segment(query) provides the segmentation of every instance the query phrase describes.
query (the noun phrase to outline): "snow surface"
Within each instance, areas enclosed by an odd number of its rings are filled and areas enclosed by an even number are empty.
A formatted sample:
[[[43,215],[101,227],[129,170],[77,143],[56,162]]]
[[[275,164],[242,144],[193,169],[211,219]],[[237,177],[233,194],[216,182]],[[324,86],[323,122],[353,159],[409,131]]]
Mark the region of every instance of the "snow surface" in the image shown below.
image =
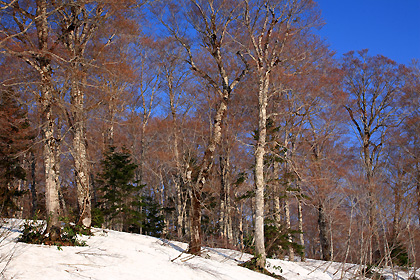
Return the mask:
[[[215,248],[205,248],[201,257],[193,256],[183,252],[188,246],[184,243],[147,236],[93,228],[94,236],[82,236],[88,245],[84,247],[63,247],[27,244],[15,241],[20,234],[19,225],[23,222],[16,220],[11,220],[1,229],[0,248],[0,272],[5,268],[0,278],[11,279],[84,279],[113,280],[118,279],[157,280],[254,280],[275,279],[237,265],[250,259],[251,255],[232,250]],[[321,280],[338,279],[362,279],[355,276],[358,267],[354,265],[310,260],[303,262],[291,262],[274,259],[269,259],[267,263],[268,270],[291,280],[317,279]],[[408,272],[398,272],[388,269],[385,275],[387,279],[408,280]]]

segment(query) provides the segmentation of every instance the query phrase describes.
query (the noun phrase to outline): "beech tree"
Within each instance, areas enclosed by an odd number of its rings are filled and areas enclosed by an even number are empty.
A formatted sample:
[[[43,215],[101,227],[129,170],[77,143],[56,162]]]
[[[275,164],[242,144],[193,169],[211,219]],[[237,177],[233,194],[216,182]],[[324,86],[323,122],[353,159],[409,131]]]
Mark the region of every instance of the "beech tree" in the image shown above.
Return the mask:
[[[261,268],[265,268],[265,261],[266,257],[264,243],[264,191],[265,187],[264,170],[264,159],[267,133],[266,129],[268,116],[267,111],[268,101],[270,93],[270,77],[273,70],[277,67],[281,67],[287,64],[288,60],[303,59],[303,53],[293,54],[288,58],[284,53],[292,37],[298,37],[300,33],[304,30],[319,24],[314,1],[245,1],[245,6],[243,18],[243,24],[247,32],[245,36],[246,40],[245,47],[249,56],[252,60],[258,86],[257,92],[258,98],[258,123],[255,150],[255,170],[254,175],[256,195],[255,234],[255,252],[257,259],[257,266]]]
[[[407,107],[409,111],[407,117],[403,123],[403,130],[406,132],[404,144],[402,145],[409,156],[412,166],[410,174],[415,185],[416,192],[417,214],[420,223],[420,144],[419,146],[420,141],[419,137],[420,133],[420,99],[419,95],[420,89],[420,61],[414,61],[410,68],[410,75],[408,76],[407,83],[405,88],[407,95],[403,101],[402,106]]]
[[[60,28],[59,35],[59,39],[67,51],[66,55],[61,58],[66,59],[66,64],[69,82],[71,106],[68,115],[69,125],[73,133],[72,154],[74,160],[79,214],[78,223],[86,227],[90,227],[91,223],[91,201],[88,158],[86,144],[86,100],[85,93],[87,86],[87,72],[97,55],[88,52],[88,48],[93,42],[94,36],[105,35],[106,43],[100,43],[100,40],[95,40],[95,43],[100,45],[103,51],[111,42],[115,34],[102,34],[97,30],[103,27],[111,17],[121,17],[120,20],[125,21],[121,15],[129,7],[135,3],[135,1],[126,1],[122,4],[117,1],[71,1],[62,3],[60,8],[58,2],[53,2],[57,9]]]
[[[363,50],[356,53],[351,51],[345,55],[342,68],[345,72],[344,90],[348,93],[349,98],[345,106],[352,125],[359,142],[361,165],[364,171],[365,181],[365,189],[367,196],[367,202],[369,223],[368,254],[367,263],[371,264],[373,261],[373,255],[375,251],[379,249],[378,245],[379,239],[377,232],[376,215],[375,211],[377,202],[377,197],[375,194],[375,179],[377,168],[382,157],[388,128],[399,124],[402,120],[405,114],[398,106],[397,100],[403,96],[403,77],[405,69],[404,67],[381,55],[370,57],[367,50]]]
[[[191,76],[188,66],[182,63],[182,49],[173,38],[163,38],[159,43],[158,47],[160,50],[158,54],[158,58],[162,72],[163,81],[162,88],[167,93],[165,107],[168,111],[168,117],[171,121],[172,126],[169,132],[170,136],[170,147],[172,147],[172,151],[174,163],[174,170],[171,174],[175,190],[176,212],[176,227],[178,239],[182,239],[183,233],[183,228],[185,224],[184,218],[186,210],[185,204],[187,200],[183,195],[183,189],[187,185],[188,160],[184,159],[183,155],[187,152],[183,143],[186,141],[182,139],[182,126],[186,123],[186,119],[193,105],[193,101],[189,100],[191,96],[188,92],[189,83]]]
[[[239,51],[239,47],[230,46],[232,42],[229,35],[235,34],[234,25],[241,7],[241,3],[224,1],[220,2],[191,0],[193,1],[183,1],[179,4],[174,6],[179,9],[175,15],[176,10],[166,7],[167,11],[166,17],[161,17],[161,21],[166,27],[170,33],[184,49],[186,60],[194,74],[204,80],[217,95],[217,100],[214,110],[213,122],[210,135],[202,157],[200,163],[188,173],[187,178],[191,187],[191,227],[189,247],[189,252],[193,254],[199,254],[201,250],[201,192],[207,180],[214,162],[215,151],[222,138],[222,127],[229,101],[233,90],[248,72],[248,67],[239,52],[240,61],[245,64],[239,70],[229,69],[226,63]],[[179,26],[189,25],[189,34],[196,34],[196,38],[188,38],[188,33],[182,34]],[[201,48],[202,54],[195,52],[197,47]],[[209,71],[212,67],[216,68],[218,72]],[[203,55],[207,60],[199,59]],[[181,18],[183,23],[179,22]],[[192,43],[200,43],[198,45]]]
[[[1,21],[2,25],[1,46],[1,53],[5,55],[10,55],[21,59],[29,64],[38,75],[39,93],[37,97],[38,109],[40,113],[42,124],[41,128],[43,140],[43,150],[45,177],[46,203],[47,215],[49,216],[47,230],[50,234],[50,238],[54,240],[58,238],[59,218],[60,213],[59,196],[59,174],[58,161],[59,139],[56,138],[56,107],[55,100],[58,100],[53,78],[53,71],[52,58],[57,45],[52,41],[57,37],[52,34],[51,18],[55,11],[49,2],[40,0],[35,2],[1,1]]]

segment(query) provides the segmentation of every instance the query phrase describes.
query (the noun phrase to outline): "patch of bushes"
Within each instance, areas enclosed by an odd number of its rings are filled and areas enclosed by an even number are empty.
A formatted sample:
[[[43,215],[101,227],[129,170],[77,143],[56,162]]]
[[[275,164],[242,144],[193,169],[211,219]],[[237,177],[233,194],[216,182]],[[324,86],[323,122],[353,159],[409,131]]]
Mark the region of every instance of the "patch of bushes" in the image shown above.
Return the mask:
[[[382,275],[379,272],[375,271],[376,266],[372,265],[368,265],[362,269],[361,273],[367,278],[368,278],[376,280],[386,280],[386,278]]]
[[[393,263],[398,266],[403,267],[407,267],[411,265],[409,258],[407,249],[399,242],[397,242],[393,247],[391,251],[391,258]]]
[[[264,232],[264,239],[267,257],[270,258],[277,258],[282,259],[288,252],[291,246],[297,254],[301,255],[304,251],[304,247],[296,242],[290,241],[289,236],[293,236],[300,233],[300,232],[296,230],[288,229],[281,225],[277,225],[273,220],[269,219],[265,219]],[[254,243],[254,235],[249,235],[244,238],[244,245],[246,253],[254,254],[255,247],[253,241]]]
[[[71,223],[65,218],[61,219],[62,226],[59,228],[54,227],[50,229],[50,232],[47,232],[47,227],[45,222],[36,220],[27,220],[23,225],[22,234],[19,236],[18,241],[21,242],[33,244],[40,244],[60,246],[86,246],[86,242],[78,239],[78,235],[91,235],[90,229],[88,229],[82,226]],[[57,236],[52,239],[52,235]],[[54,234],[50,233],[54,232]]]
[[[267,275],[276,279],[286,280],[285,279],[285,278],[279,275],[269,272],[266,268],[262,268],[259,266],[257,264],[259,257],[257,256],[258,257],[254,257],[248,261],[239,265],[239,266],[244,267],[257,272]],[[279,268],[280,270],[282,269],[280,268]]]

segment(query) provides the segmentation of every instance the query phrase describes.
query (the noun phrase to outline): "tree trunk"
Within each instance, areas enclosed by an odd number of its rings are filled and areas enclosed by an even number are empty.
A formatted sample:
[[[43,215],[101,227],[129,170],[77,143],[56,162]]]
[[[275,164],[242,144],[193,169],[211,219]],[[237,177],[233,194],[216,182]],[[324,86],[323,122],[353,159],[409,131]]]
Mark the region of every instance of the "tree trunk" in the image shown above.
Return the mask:
[[[264,194],[265,186],[263,170],[264,166],[264,153],[265,155],[264,147],[259,145],[256,150],[255,155],[255,191],[256,193],[255,200],[255,247],[257,260],[257,264],[260,268],[264,268],[265,266],[266,257],[264,239]]]
[[[238,225],[239,233],[239,238],[240,250],[243,250],[244,248],[244,237],[243,220],[243,203],[241,200],[240,204],[240,208],[238,209],[239,213],[239,218],[238,216],[239,222],[239,227]]]
[[[305,253],[305,248],[303,228],[303,221],[302,204],[302,200],[300,187],[298,187],[299,189],[298,208],[298,221],[299,239],[299,244],[301,247],[300,258],[301,256],[301,261],[305,261],[306,260]]]
[[[417,201],[417,207],[418,221],[420,225],[420,164],[418,161],[416,164],[416,174],[417,172],[416,180],[417,178],[416,183]]]
[[[220,215],[219,219],[220,227],[220,232],[221,236],[229,242],[233,239],[232,226],[231,212],[230,197],[230,182],[229,178],[230,160],[230,150],[226,148],[225,155],[220,156],[221,181],[220,208]]]
[[[394,187],[394,200],[395,198],[394,205],[394,212],[392,234],[392,239],[391,241],[394,246],[397,242],[399,236],[400,218],[401,204],[402,198],[400,192],[400,186],[398,185]]]
[[[318,217],[319,235],[321,250],[322,255],[322,259],[325,261],[330,261],[331,259],[331,244],[330,244],[327,232],[327,223],[323,206],[319,203],[318,210]]]
[[[226,237],[225,224],[225,215],[226,217],[225,208],[226,210],[225,203],[225,191],[223,183],[223,178],[222,181],[220,195],[219,216],[219,222],[218,220],[219,230],[219,234],[223,241]]]
[[[57,180],[57,166],[55,153],[57,144],[54,133],[55,124],[52,115],[52,111],[50,101],[46,98],[47,96],[51,97],[49,91],[47,90],[43,92],[44,100],[42,101],[44,110],[43,111],[43,120],[44,124],[43,129],[43,137],[45,142],[43,148],[43,153],[45,169],[45,185],[46,207],[48,218],[47,232],[50,233],[53,240],[59,238],[55,234],[57,229],[60,225],[59,224],[60,209],[58,189],[59,191],[59,183]]]
[[[36,161],[35,156],[33,152],[31,152],[31,183],[30,187],[31,193],[32,202],[31,215],[34,218],[38,210],[38,203],[36,189]]]
[[[276,161],[272,164],[274,164],[273,168],[273,172],[274,178],[273,177],[274,187],[274,195],[273,199],[274,205],[274,219],[276,226],[276,227],[280,228],[281,224],[281,213],[280,186],[280,181],[278,180],[280,173],[280,162]]]
[[[290,235],[291,227],[290,210],[290,206],[288,197],[287,194],[285,200],[284,204],[285,220],[287,233],[289,245],[289,261],[294,261],[294,249],[292,246],[293,238],[291,234]],[[286,195],[288,192],[289,191],[286,191]]]
[[[200,202],[201,204],[201,191],[193,187],[192,189],[191,206],[191,223],[190,240],[188,252],[191,254],[199,255],[201,251],[201,207]]]
[[[41,96],[40,100],[42,127],[41,129],[44,142],[43,146],[43,150],[45,177],[45,186],[47,221],[47,231],[50,235],[50,240],[55,240],[59,238],[59,229],[60,225],[59,220],[60,212],[59,197],[58,192],[59,186],[57,160],[56,154],[59,144],[54,134],[56,129],[53,111],[53,99],[52,72],[50,61],[44,54],[48,52],[48,44],[49,30],[47,6],[47,1],[37,1],[37,6],[35,22],[40,53],[36,58],[37,63],[36,67],[41,77]]]
[[[181,188],[179,183],[177,182],[175,182],[176,196],[176,215],[177,213],[176,222],[178,240],[182,240],[181,239],[183,235],[182,233],[183,221],[183,217],[181,192]]]
[[[265,185],[264,170],[264,162],[266,139],[267,130],[266,132],[267,113],[269,80],[269,73],[267,70],[265,73],[260,75],[258,98],[258,109],[259,113],[258,118],[258,130],[257,141],[254,156],[255,154],[255,195],[255,251],[257,259],[256,265],[260,268],[265,268],[266,256],[264,240],[264,209],[265,205],[264,198]]]
[[[84,95],[77,81],[82,77],[77,77],[76,74],[80,64],[76,61],[73,65],[72,89],[71,91],[72,95],[73,117],[73,155],[75,166],[75,171],[77,191],[77,196],[79,213],[78,224],[88,228],[91,226],[91,200],[88,164],[86,144],[84,112],[85,112],[84,105]]]
[[[223,90],[223,97],[219,104],[218,104],[214,120],[213,130],[206,149],[201,163],[198,170],[196,170],[191,174],[193,178],[191,204],[191,227],[189,249],[189,253],[195,254],[199,254],[201,247],[201,193],[204,185],[209,175],[214,162],[214,155],[217,145],[220,144],[222,136],[222,125],[227,109],[227,105],[231,91],[230,87]]]

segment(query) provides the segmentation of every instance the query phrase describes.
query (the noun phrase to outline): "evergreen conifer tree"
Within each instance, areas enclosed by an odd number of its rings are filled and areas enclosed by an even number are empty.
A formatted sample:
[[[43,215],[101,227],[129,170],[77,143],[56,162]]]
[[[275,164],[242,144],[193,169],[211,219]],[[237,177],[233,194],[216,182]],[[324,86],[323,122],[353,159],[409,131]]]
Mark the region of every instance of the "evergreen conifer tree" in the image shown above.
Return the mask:
[[[98,224],[98,216],[102,216],[106,226],[116,230],[121,230],[128,231],[130,227],[140,226],[140,222],[143,218],[139,210],[141,201],[140,196],[140,191],[144,186],[134,180],[137,165],[133,163],[129,152],[125,148],[121,152],[117,152],[115,147],[110,147],[108,152],[104,155],[104,159],[101,161],[102,167],[102,173],[99,174],[98,185],[99,183],[99,190],[102,194],[99,203],[99,209],[96,209],[96,221]]]
[[[23,167],[23,155],[30,147],[33,137],[27,116],[27,112],[23,109],[14,96],[12,89],[11,88],[0,88],[0,216],[8,216],[12,215],[13,211],[17,210],[16,198],[24,194],[24,191],[18,188],[18,181],[26,178],[26,173]]]
[[[94,215],[93,222],[97,226],[103,223],[109,228],[122,231],[133,232],[138,232],[141,226],[147,234],[156,236],[162,233],[164,226],[160,205],[154,201],[152,197],[145,197],[141,196],[141,191],[144,186],[135,180],[135,171],[138,166],[132,162],[130,153],[125,148],[121,152],[117,152],[115,147],[111,147],[102,160],[102,173],[99,174],[98,184],[101,195],[98,207],[93,211]],[[142,207],[143,211],[139,211]]]

